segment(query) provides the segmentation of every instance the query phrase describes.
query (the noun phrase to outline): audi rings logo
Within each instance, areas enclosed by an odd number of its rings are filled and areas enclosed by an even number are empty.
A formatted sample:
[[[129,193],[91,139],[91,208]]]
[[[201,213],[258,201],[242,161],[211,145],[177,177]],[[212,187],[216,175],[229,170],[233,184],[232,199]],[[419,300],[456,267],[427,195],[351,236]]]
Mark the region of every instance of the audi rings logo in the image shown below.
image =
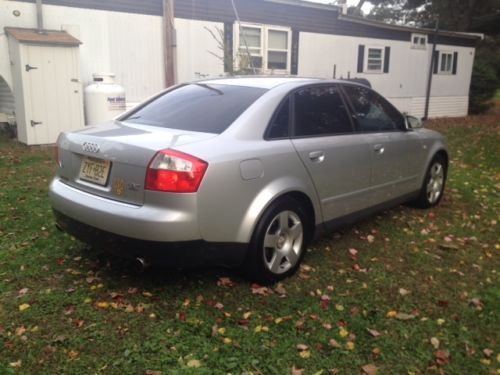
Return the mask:
[[[89,142],[84,142],[82,145],[82,147],[83,151],[92,153],[96,153],[100,151],[100,147],[98,144]]]

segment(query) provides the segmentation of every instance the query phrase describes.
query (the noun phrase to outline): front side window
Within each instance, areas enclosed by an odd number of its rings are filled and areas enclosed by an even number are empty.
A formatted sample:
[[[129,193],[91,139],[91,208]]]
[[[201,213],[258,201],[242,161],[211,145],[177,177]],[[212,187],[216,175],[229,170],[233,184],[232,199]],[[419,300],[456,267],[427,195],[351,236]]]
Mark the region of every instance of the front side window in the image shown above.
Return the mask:
[[[239,69],[246,70],[256,69],[260,72],[265,73],[270,73],[276,71],[280,73],[290,73],[291,29],[274,26],[262,25],[243,25],[239,27],[238,42],[238,56],[236,60],[239,61]]]
[[[315,136],[341,134],[349,133],[353,131],[347,111],[337,86],[320,86],[301,89],[294,94],[294,135],[299,137],[306,136]]]
[[[195,83],[181,86],[167,92],[128,115],[122,121],[173,129],[220,134],[232,124],[250,105],[268,90],[260,88],[219,84]]]
[[[442,52],[440,55],[440,73],[446,74],[450,74],[452,73],[453,61],[453,55],[452,53]]]
[[[366,72],[376,73],[380,73],[382,72],[383,64],[383,49],[381,48],[373,48],[369,47],[367,51],[367,61]]]
[[[351,103],[354,110],[355,117],[357,121],[358,131],[365,132],[394,131],[405,129],[404,117],[394,107],[378,94],[366,87],[351,85],[344,85],[344,89]]]

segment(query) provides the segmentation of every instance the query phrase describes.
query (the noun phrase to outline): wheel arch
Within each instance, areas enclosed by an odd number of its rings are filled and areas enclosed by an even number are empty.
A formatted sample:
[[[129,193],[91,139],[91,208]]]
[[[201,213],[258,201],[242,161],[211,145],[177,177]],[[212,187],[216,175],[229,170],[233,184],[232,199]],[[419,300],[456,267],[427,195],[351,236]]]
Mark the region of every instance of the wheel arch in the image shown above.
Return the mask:
[[[289,189],[265,189],[253,201],[249,207],[241,223],[237,234],[238,242],[246,242],[249,244],[257,224],[270,205],[279,200],[286,199],[287,197],[300,203],[304,208],[310,220],[308,220],[308,228],[310,230],[311,236],[313,235],[316,224],[322,221],[321,209],[318,201],[315,199],[315,191],[312,186],[311,189],[300,187],[294,184],[286,184],[284,186],[289,186]],[[270,190],[274,190],[273,194],[270,194]]]

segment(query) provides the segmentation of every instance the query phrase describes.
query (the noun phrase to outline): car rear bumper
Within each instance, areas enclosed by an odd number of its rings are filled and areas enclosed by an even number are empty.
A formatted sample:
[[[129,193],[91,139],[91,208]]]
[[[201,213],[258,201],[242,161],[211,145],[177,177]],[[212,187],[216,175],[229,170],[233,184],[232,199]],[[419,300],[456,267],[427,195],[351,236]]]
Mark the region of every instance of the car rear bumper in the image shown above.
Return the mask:
[[[176,242],[164,242],[140,240],[104,231],[73,219],[53,209],[57,227],[61,230],[70,234],[82,241],[95,246],[119,257],[126,258],[144,258],[150,263],[158,265],[180,266],[187,267],[210,265],[215,265],[227,267],[241,266],[245,258],[248,245],[240,243],[213,243],[200,240]]]
[[[113,200],[88,193],[68,185],[56,177],[49,186],[49,194],[53,209],[77,221],[108,232],[127,237],[141,240],[166,242],[183,241],[193,241],[201,239],[198,224],[196,206],[196,195],[186,195],[179,197],[165,195],[162,200],[153,195],[150,200],[154,202],[138,206]],[[169,207],[165,207],[165,202],[168,202]]]

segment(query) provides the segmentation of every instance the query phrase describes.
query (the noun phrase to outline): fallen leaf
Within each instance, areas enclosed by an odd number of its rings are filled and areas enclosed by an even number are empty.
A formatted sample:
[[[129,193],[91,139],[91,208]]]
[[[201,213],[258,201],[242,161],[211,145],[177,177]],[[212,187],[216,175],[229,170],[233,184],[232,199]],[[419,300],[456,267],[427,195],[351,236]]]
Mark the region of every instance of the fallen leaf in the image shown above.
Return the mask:
[[[97,308],[102,309],[107,309],[109,307],[109,303],[107,302],[97,302],[96,305]]]
[[[346,344],[346,348],[349,350],[354,350],[355,346],[354,342],[350,341],[349,340]]]
[[[306,359],[310,358],[311,354],[310,351],[306,350],[304,351],[300,351],[299,354],[301,358]]]
[[[18,298],[20,298],[27,294],[27,292],[30,290],[27,288],[23,288],[18,291],[17,299]]]
[[[258,285],[260,284],[255,284],[255,283],[251,285],[251,290],[252,294],[261,295],[266,296],[272,293],[272,291],[270,288],[263,286]]]
[[[493,350],[492,350],[488,348],[484,348],[486,349],[482,349],[484,350],[482,351],[485,357],[490,358],[493,353],[494,353]]]
[[[218,279],[217,284],[218,286],[226,288],[230,288],[234,286],[236,284],[228,277],[222,277]]]
[[[432,345],[436,350],[439,349],[440,343],[439,339],[435,338],[437,337],[432,337],[430,340],[430,341]]]
[[[308,346],[304,344],[299,344],[295,347],[300,351],[303,351],[308,349]]]
[[[291,375],[303,375],[304,371],[304,369],[299,369],[294,366],[296,365],[294,365],[291,370]]]
[[[19,305],[19,311],[21,312],[26,310],[31,307],[30,306],[30,305],[26,303],[22,303],[24,304]]]
[[[72,350],[68,352],[68,357],[69,355],[70,359],[75,359],[79,356],[79,352]]]
[[[397,313],[395,316],[396,319],[405,321],[408,320],[414,319],[416,316],[411,314],[401,313]]]
[[[341,345],[334,339],[330,339],[329,341],[329,345],[334,348],[341,348]]]
[[[408,290],[403,288],[399,288],[399,293],[401,296],[405,296],[411,293],[412,292]]]
[[[64,315],[69,316],[67,315],[71,315],[74,311],[75,309],[74,305],[69,305],[64,311]]]
[[[285,296],[287,293],[286,289],[285,289],[281,283],[279,283],[274,289],[274,290],[277,294],[281,296]]]
[[[339,330],[339,334],[341,337],[345,337],[348,336],[349,332],[344,328],[342,326]]]
[[[23,326],[19,326],[21,327],[16,328],[15,332],[16,336],[21,336],[26,332],[26,328]]]
[[[15,362],[10,362],[9,365],[10,367],[15,368],[20,368],[22,366],[22,362],[23,361],[19,360]]]
[[[218,302],[213,306],[217,309],[220,310],[221,310],[225,307],[224,306],[222,303]]]
[[[396,312],[398,311],[392,310],[391,310],[387,312],[386,317],[391,318],[395,318],[398,313]]]
[[[375,241],[375,237],[373,235],[369,235],[366,237],[368,242],[371,243],[373,243]]]
[[[197,368],[201,367],[201,362],[199,360],[195,359],[192,359],[187,362],[187,367],[192,368]]]
[[[376,337],[380,336],[381,335],[380,332],[377,331],[372,329],[367,328],[367,330],[370,334],[371,336]]]
[[[449,352],[447,351],[441,350],[437,350],[434,354],[434,355],[436,359],[436,363],[441,366],[445,365],[445,364],[449,363]]]
[[[373,364],[369,364],[362,366],[362,371],[367,375],[376,375],[377,373],[377,367]]]

